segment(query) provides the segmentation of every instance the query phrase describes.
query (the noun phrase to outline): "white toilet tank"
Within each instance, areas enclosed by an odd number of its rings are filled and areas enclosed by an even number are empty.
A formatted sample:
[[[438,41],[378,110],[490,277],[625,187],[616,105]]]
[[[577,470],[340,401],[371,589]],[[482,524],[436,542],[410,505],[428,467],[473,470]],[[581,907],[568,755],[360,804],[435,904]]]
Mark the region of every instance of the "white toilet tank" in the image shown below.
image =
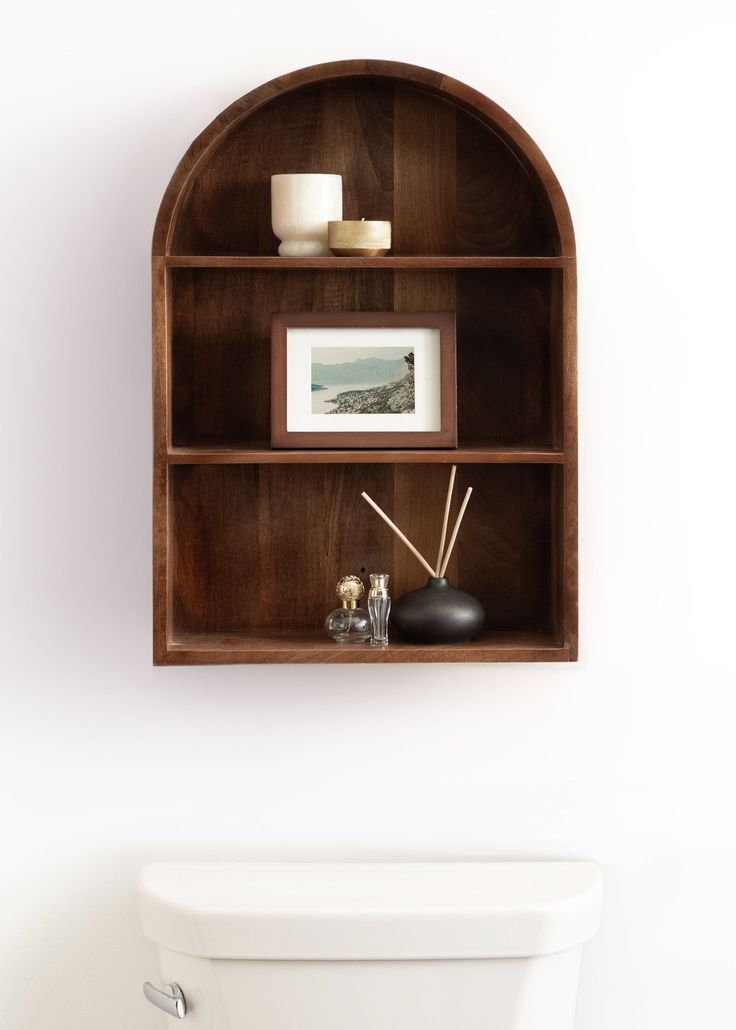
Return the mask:
[[[581,945],[598,930],[602,882],[597,866],[587,862],[350,863],[155,863],[142,869],[138,883],[143,932],[158,945],[161,981],[156,988],[177,984],[183,994],[184,1026],[194,1030],[569,1030],[573,1029]],[[148,986],[148,997],[161,1000]],[[169,1015],[167,1026],[180,1022]]]

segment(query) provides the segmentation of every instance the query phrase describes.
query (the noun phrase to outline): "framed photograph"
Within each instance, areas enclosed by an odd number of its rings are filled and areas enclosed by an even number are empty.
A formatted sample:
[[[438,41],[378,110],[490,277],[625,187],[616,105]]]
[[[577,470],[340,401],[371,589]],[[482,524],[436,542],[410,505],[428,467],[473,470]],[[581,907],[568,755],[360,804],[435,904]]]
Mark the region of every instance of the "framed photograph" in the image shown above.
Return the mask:
[[[457,446],[455,313],[346,312],[332,313],[275,313],[272,318],[272,448],[448,448]]]

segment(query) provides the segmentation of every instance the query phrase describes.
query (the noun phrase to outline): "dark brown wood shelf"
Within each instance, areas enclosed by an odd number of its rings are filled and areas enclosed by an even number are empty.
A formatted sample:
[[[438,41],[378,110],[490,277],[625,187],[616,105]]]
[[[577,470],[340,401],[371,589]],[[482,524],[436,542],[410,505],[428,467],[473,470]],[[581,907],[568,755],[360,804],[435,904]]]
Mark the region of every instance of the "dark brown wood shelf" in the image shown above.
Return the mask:
[[[321,464],[344,463],[435,463],[443,464],[464,463],[502,463],[564,464],[564,453],[551,447],[529,448],[501,448],[489,446],[460,447],[455,449],[355,450],[274,450],[266,443],[247,447],[171,447],[167,456],[170,464],[278,464],[301,463]]]
[[[461,645],[417,645],[392,641],[386,648],[372,648],[367,645],[342,645],[332,642],[323,635],[253,636],[194,634],[178,636],[169,645],[168,659],[171,664],[220,664],[285,662],[297,664],[320,663],[332,664],[357,663],[399,663],[508,662],[571,661],[569,648],[555,640],[551,634],[514,632],[498,633],[488,632],[478,639]]]
[[[293,270],[306,269],[321,269],[333,271],[342,269],[378,269],[382,270],[401,269],[470,269],[563,268],[576,259],[566,256],[523,256],[401,255],[378,257],[322,257],[300,258],[275,256],[177,255],[167,255],[162,260],[165,266],[173,268],[205,268]]]
[[[314,66],[275,79],[233,103],[193,142],[164,193],[153,238],[154,408],[154,660],[157,664],[574,661],[577,655],[576,262],[572,223],[560,185],[535,143],[505,111],[464,84],[436,72],[393,62],[360,60]],[[274,312],[454,312],[457,332],[457,449],[275,450],[271,449],[271,320]],[[436,554],[449,468],[457,463],[457,499],[472,485],[474,493],[447,571],[451,582],[479,598],[487,611],[487,630],[480,639],[453,647],[424,647],[393,640],[387,649],[337,646],[322,633],[339,575],[389,571],[394,598],[425,583],[423,568],[360,497],[366,490],[424,554]],[[343,217],[391,220],[393,253],[385,257],[281,258],[270,222],[270,177],[274,172],[326,172],[343,175]]]

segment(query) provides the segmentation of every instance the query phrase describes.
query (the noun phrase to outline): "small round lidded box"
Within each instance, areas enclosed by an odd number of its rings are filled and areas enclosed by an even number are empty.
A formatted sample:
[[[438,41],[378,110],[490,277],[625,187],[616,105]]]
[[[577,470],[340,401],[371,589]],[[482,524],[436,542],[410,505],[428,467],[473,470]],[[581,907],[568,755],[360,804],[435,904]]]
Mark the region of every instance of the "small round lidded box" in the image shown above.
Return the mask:
[[[391,247],[391,221],[363,220],[358,221],[344,220],[328,222],[328,245],[333,254],[340,256],[382,256],[388,253]]]

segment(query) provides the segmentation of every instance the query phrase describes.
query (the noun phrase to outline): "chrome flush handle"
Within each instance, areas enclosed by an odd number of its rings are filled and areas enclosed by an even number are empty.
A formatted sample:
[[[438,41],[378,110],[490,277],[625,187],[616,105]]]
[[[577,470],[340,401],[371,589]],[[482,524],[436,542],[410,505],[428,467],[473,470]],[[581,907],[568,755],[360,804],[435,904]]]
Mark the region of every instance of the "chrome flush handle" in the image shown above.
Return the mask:
[[[143,984],[143,992],[148,1001],[169,1015],[181,1019],[185,1017],[187,1010],[184,994],[178,984],[174,983],[166,985],[160,989],[155,987],[148,981]]]

